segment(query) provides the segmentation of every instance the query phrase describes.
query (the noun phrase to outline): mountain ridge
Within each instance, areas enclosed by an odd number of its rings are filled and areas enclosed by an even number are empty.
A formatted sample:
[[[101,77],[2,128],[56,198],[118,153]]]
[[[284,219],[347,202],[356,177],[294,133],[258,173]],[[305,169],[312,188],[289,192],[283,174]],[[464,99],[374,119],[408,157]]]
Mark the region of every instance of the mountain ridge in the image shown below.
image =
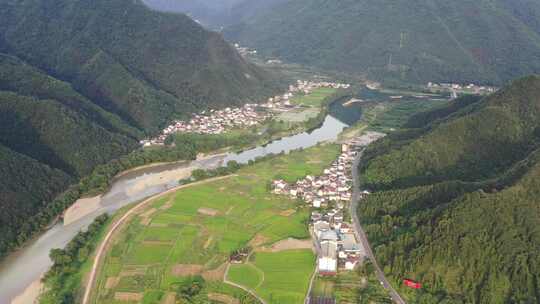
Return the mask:
[[[420,303],[536,303],[540,298],[540,256],[535,249],[540,245],[540,205],[537,201],[540,177],[540,141],[537,118],[540,113],[540,76],[529,76],[515,81],[491,96],[479,100],[453,101],[446,106],[417,116],[425,118],[423,123],[414,122],[414,116],[409,124],[420,128],[393,134],[368,148],[360,169],[366,186],[377,190],[360,206],[359,215],[374,246],[378,258],[388,274],[410,302]],[[423,290],[414,292],[400,285],[401,278],[410,278],[423,284]],[[444,137],[448,144],[440,145]]]
[[[326,68],[364,74],[373,79],[393,83],[397,81],[413,83],[442,82],[471,82],[501,85],[512,79],[540,71],[540,35],[534,19],[540,9],[540,4],[530,1],[513,4],[505,0],[484,2],[462,0],[452,2],[436,0],[420,1],[334,1],[318,0],[307,3],[293,0],[266,9],[256,11],[237,24],[227,27],[224,32],[228,39],[255,48],[265,56],[276,56],[286,60]]]

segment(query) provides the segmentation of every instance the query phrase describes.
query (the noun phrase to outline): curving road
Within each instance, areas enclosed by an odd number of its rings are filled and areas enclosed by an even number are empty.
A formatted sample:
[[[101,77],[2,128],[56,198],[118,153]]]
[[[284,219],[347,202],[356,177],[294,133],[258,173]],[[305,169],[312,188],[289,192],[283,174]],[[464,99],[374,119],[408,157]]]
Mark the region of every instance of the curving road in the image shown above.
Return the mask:
[[[376,271],[376,274],[378,279],[389,293],[394,302],[400,304],[407,304],[386,278],[384,273],[380,267],[371,248],[366,234],[362,228],[357,213],[358,204],[361,198],[360,183],[358,168],[363,152],[362,150],[358,154],[353,164],[352,172],[353,180],[353,192],[350,207],[350,211],[354,226],[355,226],[355,231],[356,237],[360,240]]]

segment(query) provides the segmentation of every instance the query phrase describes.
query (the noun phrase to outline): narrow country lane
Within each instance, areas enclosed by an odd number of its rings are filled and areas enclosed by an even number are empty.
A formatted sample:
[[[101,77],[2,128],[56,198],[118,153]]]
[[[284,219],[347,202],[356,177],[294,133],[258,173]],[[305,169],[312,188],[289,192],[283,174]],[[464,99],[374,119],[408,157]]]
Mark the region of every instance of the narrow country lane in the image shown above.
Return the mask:
[[[392,299],[395,303],[402,304],[406,303],[386,278],[375,257],[371,248],[366,234],[362,228],[357,213],[358,205],[361,197],[360,184],[360,180],[358,168],[363,152],[362,150],[358,154],[353,164],[352,170],[353,182],[353,192],[350,207],[350,211],[354,226],[355,226],[355,232],[356,236],[361,242],[366,251],[366,252],[375,268],[378,280],[383,284],[384,288],[388,290]]]

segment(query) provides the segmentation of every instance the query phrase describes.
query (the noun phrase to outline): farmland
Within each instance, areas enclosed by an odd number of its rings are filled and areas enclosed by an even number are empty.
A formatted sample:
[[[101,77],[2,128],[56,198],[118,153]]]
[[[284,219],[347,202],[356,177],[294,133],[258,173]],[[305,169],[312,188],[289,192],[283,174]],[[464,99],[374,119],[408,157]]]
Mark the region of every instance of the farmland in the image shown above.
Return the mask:
[[[231,269],[228,279],[255,290],[259,296],[271,303],[302,303],[309,283],[309,279],[314,270],[315,259],[311,250],[304,249],[275,252],[261,251],[257,249],[287,238],[308,239],[307,223],[309,211],[290,199],[270,194],[269,185],[272,179],[281,178],[292,182],[308,174],[318,174],[335,159],[339,151],[336,145],[322,145],[287,155],[274,157],[243,168],[234,176],[184,188],[172,194],[162,197],[149,205],[123,227],[113,240],[101,268],[93,303],[125,303],[130,299],[147,303],[163,303],[174,298],[180,299],[185,286],[200,285],[201,289],[196,297],[182,300],[186,303],[221,303],[216,298],[231,297],[245,303],[251,303],[255,300],[245,292],[223,283],[224,274],[230,254],[234,251],[248,246],[255,249],[249,263]]]
[[[302,303],[306,295],[310,279],[314,270],[315,260],[315,256],[311,250],[303,249],[305,250],[288,250],[280,252],[259,252],[254,255],[249,263],[240,265],[233,265],[229,273],[229,279],[236,283],[246,286],[253,290],[268,303]]]
[[[404,101],[393,102],[389,102],[378,104],[374,107],[383,108],[385,109],[370,123],[370,130],[386,132],[401,128],[411,117],[413,115],[419,112],[426,111],[435,107],[445,104],[448,100],[402,100]]]
[[[343,304],[350,303],[367,304],[371,303],[384,304],[391,304],[392,302],[389,298],[387,291],[381,286],[373,271],[373,267],[369,261],[354,271],[348,272],[342,272],[334,277],[326,277],[317,275],[315,279],[311,294],[312,298],[335,298],[337,303]]]
[[[296,105],[300,105],[308,107],[321,107],[323,102],[332,95],[337,92],[337,89],[329,88],[319,88],[313,90],[310,94],[304,95],[300,95],[296,96],[291,99],[291,103]]]

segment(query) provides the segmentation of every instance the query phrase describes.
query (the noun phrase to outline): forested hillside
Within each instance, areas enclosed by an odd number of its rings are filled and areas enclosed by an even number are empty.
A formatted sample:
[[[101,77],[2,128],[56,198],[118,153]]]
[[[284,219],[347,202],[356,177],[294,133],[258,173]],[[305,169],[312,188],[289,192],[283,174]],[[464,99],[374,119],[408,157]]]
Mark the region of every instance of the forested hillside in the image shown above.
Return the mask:
[[[185,15],[164,13],[151,10],[138,0],[100,0],[92,1],[74,0],[0,0],[0,165],[2,169],[0,183],[0,257],[42,226],[85,189],[74,191],[51,207],[51,201],[71,184],[90,174],[97,166],[120,158],[138,147],[138,140],[159,130],[172,119],[185,117],[195,111],[255,101],[274,92],[278,84],[274,76],[247,62],[218,34],[206,30]],[[94,183],[101,188],[107,182],[100,180]],[[187,153],[173,151],[171,155],[183,155]],[[39,221],[29,222],[37,214]],[[156,152],[160,159],[167,158]],[[125,163],[142,163],[137,160]]]
[[[226,28],[224,32],[228,39],[251,47],[268,56],[276,56],[289,61],[354,72],[366,73],[371,78],[388,81],[402,81],[419,83],[450,81],[501,84],[509,80],[540,71],[540,33],[539,29],[540,3],[536,1],[511,1],[505,0],[483,1],[461,0],[456,1],[434,0],[381,0],[345,0],[339,1],[317,0],[309,1],[291,0],[243,14],[240,6],[236,7],[242,17],[239,23]]]
[[[394,134],[370,147],[366,152],[361,168],[364,186],[377,190],[360,205],[359,215],[375,248],[377,257],[395,283],[412,303],[539,303],[540,296],[540,200],[540,77],[532,76],[517,81],[493,95],[482,99],[467,97],[435,110],[415,116],[408,125],[415,128]],[[408,290],[400,284],[405,277],[423,283],[423,289],[419,291]]]
[[[148,9],[142,2],[129,0],[68,1],[64,0],[0,0],[0,33],[12,54],[41,69],[61,79],[69,81],[77,90],[105,109],[115,113],[139,128],[155,131],[174,115],[179,115],[202,108],[246,101],[268,91],[266,74],[254,66],[245,62],[219,34],[207,31],[185,15],[159,13]]]

